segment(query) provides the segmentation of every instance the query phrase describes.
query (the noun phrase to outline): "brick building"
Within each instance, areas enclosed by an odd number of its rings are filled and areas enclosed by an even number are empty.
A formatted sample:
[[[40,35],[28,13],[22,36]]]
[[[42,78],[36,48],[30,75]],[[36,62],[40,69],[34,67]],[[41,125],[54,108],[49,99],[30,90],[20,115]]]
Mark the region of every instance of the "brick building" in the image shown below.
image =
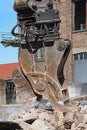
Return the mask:
[[[1,64],[0,67],[0,104],[6,104],[15,103],[16,101],[16,91],[15,86],[12,80],[12,76],[14,69],[15,69],[20,65],[17,63],[11,63],[9,64]]]
[[[21,86],[19,85],[15,86],[13,80],[13,75],[12,77],[14,70],[16,71],[19,67],[19,63],[11,63],[7,64],[0,64],[0,105],[11,104],[21,104],[25,103],[24,104],[31,101],[30,97],[35,95],[32,93],[31,94],[31,90],[28,86],[27,84],[26,86],[27,82],[25,80],[21,79]],[[18,81],[20,78],[19,76],[19,78]]]
[[[81,94],[87,94],[87,60],[87,0],[57,0],[57,4],[60,14],[61,23],[60,26],[60,33],[62,37],[62,38],[69,39],[71,41],[72,49],[71,47],[71,52],[67,61],[65,71],[65,77],[68,82],[68,86],[70,87],[70,92],[74,93],[74,94],[73,96]],[[76,95],[75,93],[79,93],[77,94]]]

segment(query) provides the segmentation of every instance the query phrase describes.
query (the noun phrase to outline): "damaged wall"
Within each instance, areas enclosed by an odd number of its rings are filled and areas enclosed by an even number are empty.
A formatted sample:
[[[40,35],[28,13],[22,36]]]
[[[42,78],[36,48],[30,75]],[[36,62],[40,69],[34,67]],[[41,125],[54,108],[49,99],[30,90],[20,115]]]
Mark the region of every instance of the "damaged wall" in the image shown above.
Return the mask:
[[[4,80],[0,80],[0,105],[5,104],[6,104],[6,95],[5,91],[6,87],[6,84]]]

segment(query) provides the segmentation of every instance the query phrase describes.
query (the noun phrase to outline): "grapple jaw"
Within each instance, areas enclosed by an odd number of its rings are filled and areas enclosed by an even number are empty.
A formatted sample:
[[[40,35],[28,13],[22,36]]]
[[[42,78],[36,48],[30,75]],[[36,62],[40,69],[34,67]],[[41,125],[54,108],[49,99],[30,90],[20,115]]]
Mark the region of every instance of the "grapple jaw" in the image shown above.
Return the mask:
[[[58,106],[58,102],[62,102],[65,103],[69,98],[69,96],[67,86],[67,82],[65,78],[63,73],[65,64],[70,51],[70,42],[71,41],[60,38],[59,33],[59,25],[60,21],[59,17],[59,13],[57,9],[53,0],[34,0],[30,1],[24,0],[26,1],[16,0],[14,6],[16,7],[14,7],[17,13],[18,19],[18,24],[12,29],[12,33],[14,36],[18,36],[20,41],[19,54],[19,59],[20,69],[22,73],[23,77],[29,84],[33,91],[37,96],[37,97],[45,95],[56,109]],[[17,35],[15,32],[16,27],[19,27],[19,32]],[[17,86],[17,83],[15,79],[14,81]],[[14,77],[16,78],[15,74]],[[33,7],[37,6],[36,7],[36,8]],[[21,82],[21,81],[22,80],[18,81]]]

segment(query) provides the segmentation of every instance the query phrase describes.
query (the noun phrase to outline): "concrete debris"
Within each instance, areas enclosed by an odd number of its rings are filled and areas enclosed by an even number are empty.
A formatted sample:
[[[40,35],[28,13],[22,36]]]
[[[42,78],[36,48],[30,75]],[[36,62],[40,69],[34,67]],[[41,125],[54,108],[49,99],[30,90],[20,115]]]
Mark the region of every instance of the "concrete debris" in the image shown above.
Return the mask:
[[[67,109],[72,111],[64,112],[59,111],[57,114],[55,111],[51,111],[44,109],[43,109],[39,107],[40,108],[33,107],[28,110],[23,111],[20,115],[21,116],[11,115],[10,114],[8,121],[16,122],[16,123],[20,124],[21,128],[24,130],[38,130],[36,129],[41,130],[87,130],[87,105],[83,105],[76,101],[72,102],[67,105],[65,105]]]
[[[35,130],[55,130],[55,128],[50,125],[46,120],[37,119],[31,126],[32,129]]]

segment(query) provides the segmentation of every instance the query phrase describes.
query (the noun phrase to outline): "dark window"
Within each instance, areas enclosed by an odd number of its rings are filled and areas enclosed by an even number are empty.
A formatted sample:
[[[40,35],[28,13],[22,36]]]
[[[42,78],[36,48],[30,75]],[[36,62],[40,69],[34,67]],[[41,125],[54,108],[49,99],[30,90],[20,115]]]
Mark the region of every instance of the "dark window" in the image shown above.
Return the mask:
[[[85,52],[84,55],[84,59],[87,59],[87,52]]]
[[[79,54],[80,60],[83,60],[84,59],[83,55],[84,57],[83,53],[81,53]]]
[[[74,15],[73,13],[74,17],[72,18],[74,18],[73,23],[74,21],[74,30],[81,30],[85,29],[86,19],[86,0],[73,0],[74,2],[74,9],[73,7],[74,11]]]
[[[78,60],[78,54],[76,54],[75,53],[74,58],[75,61]]]
[[[74,61],[78,60],[82,60],[87,59],[87,52],[82,53],[74,54]]]
[[[14,83],[12,82],[7,81],[6,84],[6,104],[12,104],[16,103],[16,91]]]

